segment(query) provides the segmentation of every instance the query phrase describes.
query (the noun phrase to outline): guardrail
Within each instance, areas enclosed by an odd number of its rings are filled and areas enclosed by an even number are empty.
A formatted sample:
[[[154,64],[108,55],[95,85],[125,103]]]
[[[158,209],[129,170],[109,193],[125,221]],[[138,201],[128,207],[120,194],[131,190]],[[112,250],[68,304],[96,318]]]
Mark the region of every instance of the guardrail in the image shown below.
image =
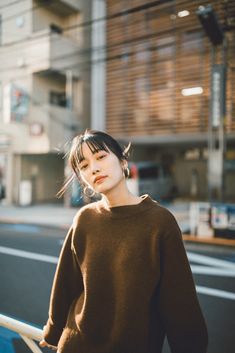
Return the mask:
[[[4,327],[8,329],[18,333],[32,352],[37,353],[42,353],[42,352],[38,346],[34,341],[41,341],[43,336],[43,332],[42,330],[30,325],[20,321],[1,314],[0,315],[0,326]]]

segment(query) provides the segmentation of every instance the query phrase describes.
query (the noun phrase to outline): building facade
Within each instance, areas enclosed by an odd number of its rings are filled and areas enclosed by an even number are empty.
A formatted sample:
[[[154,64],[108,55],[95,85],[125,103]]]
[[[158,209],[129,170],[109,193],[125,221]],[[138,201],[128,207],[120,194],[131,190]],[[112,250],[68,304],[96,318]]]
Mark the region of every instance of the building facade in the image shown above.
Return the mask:
[[[235,5],[233,0],[210,1],[221,25],[225,39],[221,45],[213,46],[201,24],[197,12],[199,6],[208,6],[208,1],[168,0],[151,1],[135,0],[94,0],[90,1],[72,0],[47,1],[41,0],[25,0],[19,3],[2,0],[0,6],[0,197],[8,203],[21,204],[24,187],[30,186],[31,203],[56,201],[55,195],[61,186],[66,173],[64,155],[73,136],[87,127],[105,130],[126,145],[131,140],[133,147],[131,160],[159,160],[174,176],[179,196],[207,200],[210,195],[209,184],[220,185],[223,199],[227,201],[235,201],[235,40]],[[219,110],[212,96],[212,68],[214,64],[226,67],[225,83],[226,91],[225,99],[226,111],[220,118],[219,127],[212,124],[213,117],[212,110]],[[214,146],[212,150],[212,134]]]
[[[56,201],[55,195],[61,186],[64,178],[65,161],[62,157],[74,134],[89,124],[90,108],[89,92],[90,88],[90,67],[89,52],[83,48],[90,47],[90,27],[82,25],[90,15],[90,2],[75,0],[52,1],[28,0],[16,2],[10,2],[6,0],[0,3],[0,88],[1,92],[0,113],[0,169],[1,199],[8,203],[20,204],[25,202],[24,193],[30,192],[29,203],[35,203]]]
[[[226,114],[220,120],[224,128],[223,135],[224,146],[223,155],[223,199],[235,201],[235,69],[235,1],[185,1],[181,0],[148,2],[141,0],[106,0],[106,54],[105,58],[106,72],[106,106],[105,129],[117,138],[126,142],[132,140],[134,149],[132,158],[137,160],[148,159],[158,160],[173,171],[180,197],[192,196],[202,200],[208,199],[208,160],[209,128],[211,116],[211,85],[212,55],[214,55],[213,64],[226,64],[227,71],[226,90]],[[222,27],[226,41],[221,45],[213,46],[200,22],[196,12],[200,6],[207,6],[210,2]],[[218,164],[216,153],[212,163]]]

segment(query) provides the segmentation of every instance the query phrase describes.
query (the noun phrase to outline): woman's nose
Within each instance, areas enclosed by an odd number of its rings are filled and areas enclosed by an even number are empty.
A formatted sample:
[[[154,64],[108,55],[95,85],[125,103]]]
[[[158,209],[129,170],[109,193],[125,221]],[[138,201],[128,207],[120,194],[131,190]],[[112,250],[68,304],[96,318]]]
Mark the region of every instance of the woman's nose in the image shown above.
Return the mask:
[[[96,163],[94,163],[94,165],[93,163],[91,167],[92,169],[92,174],[95,174],[100,171],[100,170]]]

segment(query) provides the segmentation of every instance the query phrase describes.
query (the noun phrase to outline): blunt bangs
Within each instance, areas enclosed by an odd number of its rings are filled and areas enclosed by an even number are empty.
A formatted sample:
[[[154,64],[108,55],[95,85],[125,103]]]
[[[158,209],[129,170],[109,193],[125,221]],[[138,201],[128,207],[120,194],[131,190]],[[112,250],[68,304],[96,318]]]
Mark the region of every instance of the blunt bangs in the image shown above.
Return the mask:
[[[77,151],[77,157],[79,161],[79,163],[83,161],[84,160],[83,149],[83,144],[86,143],[92,153],[94,154],[98,152],[103,150],[109,153],[109,150],[106,145],[104,141],[97,136],[92,135],[88,135],[84,137],[82,143],[78,146]]]
[[[105,151],[108,153],[111,151],[120,159],[124,158],[123,157],[121,148],[117,145],[113,146],[115,141],[113,142],[108,135],[100,133],[98,134],[86,132],[85,134],[75,138],[73,142],[69,159],[72,168],[77,176],[79,176],[79,165],[84,159],[83,148],[83,144],[86,143],[92,153],[94,154],[100,151]]]

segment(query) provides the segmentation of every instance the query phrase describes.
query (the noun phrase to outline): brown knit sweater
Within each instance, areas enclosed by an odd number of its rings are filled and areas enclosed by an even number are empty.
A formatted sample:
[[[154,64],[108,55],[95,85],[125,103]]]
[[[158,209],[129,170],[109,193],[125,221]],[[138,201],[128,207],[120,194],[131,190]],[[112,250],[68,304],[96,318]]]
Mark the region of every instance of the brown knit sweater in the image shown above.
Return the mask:
[[[172,213],[146,194],[141,196],[142,200],[139,204],[108,207],[103,205],[101,200],[84,206],[78,211],[68,232],[61,251],[52,287],[49,310],[49,317],[44,329],[44,339],[49,343],[58,347],[58,353],[161,353],[165,334],[173,353],[205,353],[208,339],[207,330],[198,300],[192,275],[182,239],[182,235],[176,220]]]

